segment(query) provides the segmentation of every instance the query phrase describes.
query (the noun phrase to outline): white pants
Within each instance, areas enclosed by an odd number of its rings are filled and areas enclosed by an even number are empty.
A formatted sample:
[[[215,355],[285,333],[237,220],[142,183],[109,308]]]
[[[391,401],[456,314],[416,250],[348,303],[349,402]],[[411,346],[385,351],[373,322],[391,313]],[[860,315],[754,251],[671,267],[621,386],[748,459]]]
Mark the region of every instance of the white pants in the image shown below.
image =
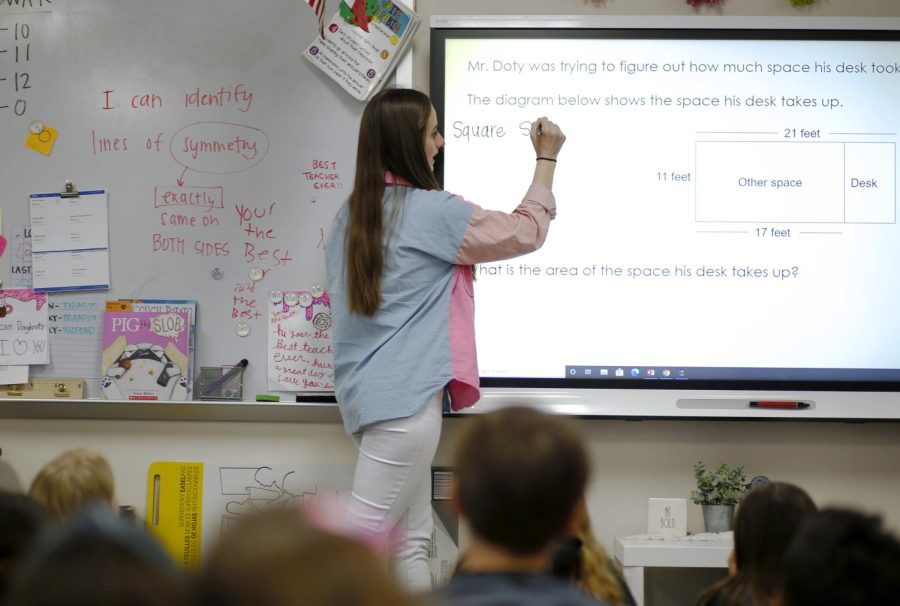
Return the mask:
[[[394,555],[399,580],[409,590],[415,592],[431,590],[431,578],[428,566],[428,556],[433,526],[431,507],[431,466],[440,436],[442,416],[442,393],[438,392],[427,404],[423,410],[411,417],[382,422],[368,427],[353,436],[360,450],[354,476],[349,512],[351,521],[368,533],[391,534],[395,542]]]

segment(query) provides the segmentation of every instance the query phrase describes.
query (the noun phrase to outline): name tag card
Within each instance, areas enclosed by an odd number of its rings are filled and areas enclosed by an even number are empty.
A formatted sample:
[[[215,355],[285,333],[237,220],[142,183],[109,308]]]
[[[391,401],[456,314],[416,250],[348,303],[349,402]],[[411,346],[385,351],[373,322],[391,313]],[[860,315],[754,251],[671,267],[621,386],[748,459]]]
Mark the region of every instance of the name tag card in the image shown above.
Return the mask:
[[[686,536],[687,532],[686,499],[682,498],[649,498],[648,503],[648,512],[647,533],[679,537]]]

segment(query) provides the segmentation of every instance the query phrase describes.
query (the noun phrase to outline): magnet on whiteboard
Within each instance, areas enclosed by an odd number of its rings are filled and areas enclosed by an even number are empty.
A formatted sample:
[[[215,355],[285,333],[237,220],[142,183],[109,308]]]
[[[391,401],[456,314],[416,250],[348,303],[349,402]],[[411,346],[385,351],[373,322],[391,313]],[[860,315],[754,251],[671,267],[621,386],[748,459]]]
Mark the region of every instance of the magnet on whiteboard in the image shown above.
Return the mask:
[[[39,120],[35,120],[31,122],[29,128],[30,132],[37,135],[42,133],[44,130],[44,124]]]
[[[288,306],[296,306],[299,302],[299,298],[298,294],[294,292],[284,294],[284,303]]]
[[[251,331],[250,326],[247,322],[241,322],[237,323],[235,330],[236,335],[240,337],[245,337],[249,335]]]
[[[319,298],[323,296],[324,292],[324,288],[320,284],[316,284],[310,287],[310,294],[315,298]]]
[[[278,290],[273,290],[269,292],[269,299],[272,304],[277,304],[283,302],[283,295],[282,291]]]
[[[307,308],[311,306],[313,302],[313,296],[309,293],[303,293],[299,295],[299,303],[301,307]]]
[[[249,277],[251,281],[257,282],[263,278],[264,274],[263,270],[258,267],[254,267],[249,270]]]

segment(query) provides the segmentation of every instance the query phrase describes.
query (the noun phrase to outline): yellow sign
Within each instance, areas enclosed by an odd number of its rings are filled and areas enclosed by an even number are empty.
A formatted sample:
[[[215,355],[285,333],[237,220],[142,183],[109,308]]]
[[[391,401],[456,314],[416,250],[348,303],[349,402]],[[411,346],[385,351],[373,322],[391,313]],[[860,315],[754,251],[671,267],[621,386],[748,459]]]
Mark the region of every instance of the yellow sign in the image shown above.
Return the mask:
[[[147,522],[151,529],[173,558],[184,563],[188,568],[195,569],[199,568],[201,557],[203,473],[203,462],[155,462],[150,465],[148,476]]]

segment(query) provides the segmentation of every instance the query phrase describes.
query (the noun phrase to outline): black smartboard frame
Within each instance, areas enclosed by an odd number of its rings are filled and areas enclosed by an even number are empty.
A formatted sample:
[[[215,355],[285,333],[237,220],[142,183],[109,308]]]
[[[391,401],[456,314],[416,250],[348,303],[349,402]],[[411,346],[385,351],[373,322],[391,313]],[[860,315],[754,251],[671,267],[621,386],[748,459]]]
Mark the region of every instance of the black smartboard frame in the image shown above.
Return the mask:
[[[727,378],[693,379],[683,382],[652,380],[544,377],[482,376],[486,407],[501,406],[511,402],[529,403],[566,414],[619,418],[707,418],[881,420],[900,420],[900,369],[876,369],[870,372],[843,373],[825,369],[756,369]],[[445,124],[445,43],[452,39],[517,39],[576,38],[708,40],[730,39],[751,40],[867,40],[900,41],[900,22],[895,19],[807,19],[719,18],[715,19],[638,17],[624,18],[487,16],[434,16],[431,23],[430,89],[439,124]],[[761,400],[803,402],[809,405],[795,410],[762,410],[749,404]],[[444,157],[441,153],[435,166],[440,179],[443,175]]]

